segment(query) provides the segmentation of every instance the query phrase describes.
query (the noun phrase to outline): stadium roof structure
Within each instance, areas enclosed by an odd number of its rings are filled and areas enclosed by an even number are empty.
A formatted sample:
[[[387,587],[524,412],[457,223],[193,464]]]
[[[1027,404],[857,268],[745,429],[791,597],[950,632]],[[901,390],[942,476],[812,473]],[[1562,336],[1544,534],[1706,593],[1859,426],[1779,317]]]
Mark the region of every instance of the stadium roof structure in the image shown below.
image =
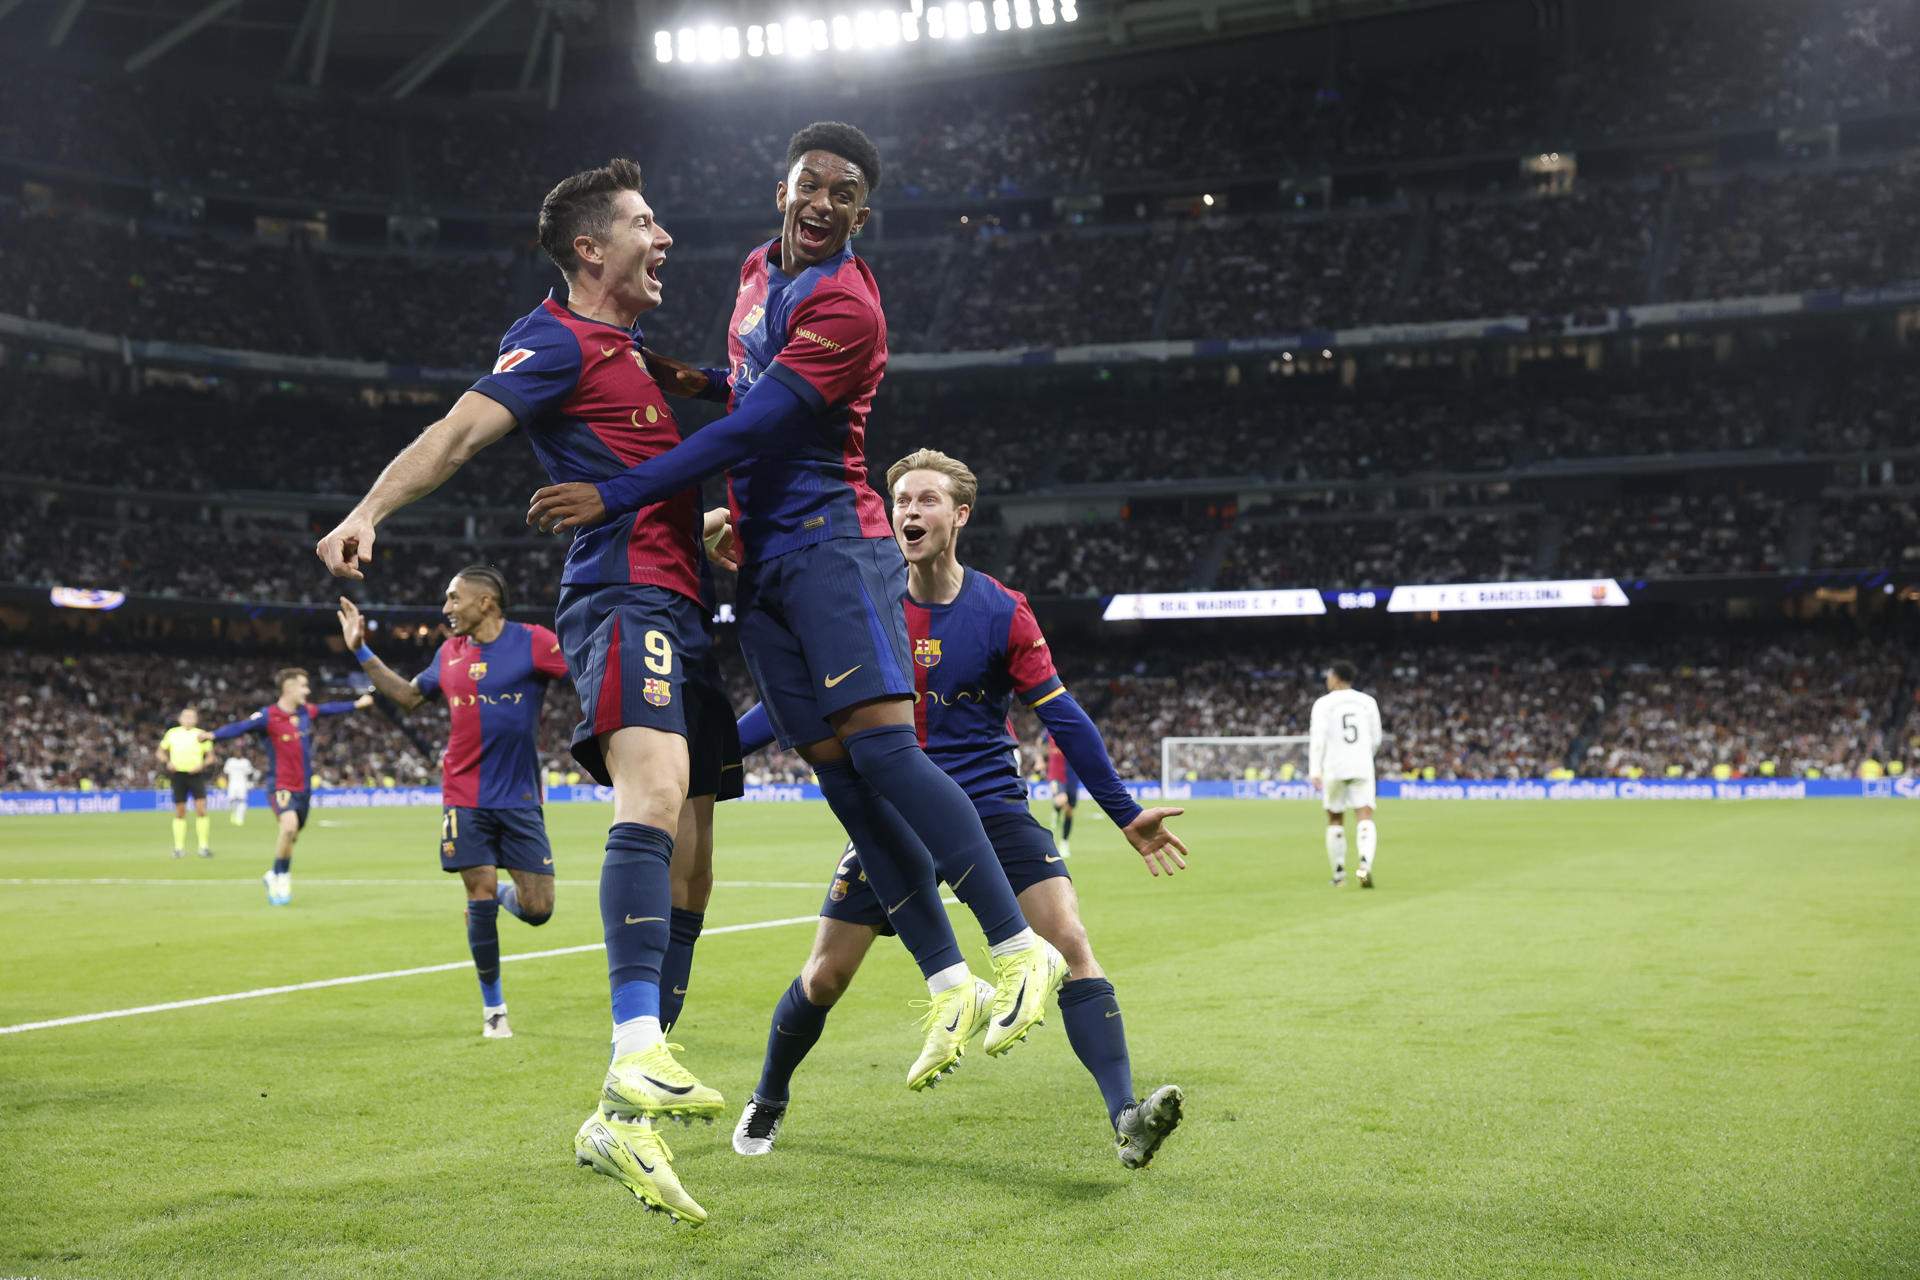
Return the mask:
[[[0,42],[16,57],[71,57],[125,73],[215,71],[400,99],[422,92],[448,96],[556,93],[561,78],[596,66],[652,69],[656,33],[692,26],[743,31],[756,22],[790,23],[795,15],[845,23],[860,4],[839,0],[636,0],[310,0],[0,0]],[[963,68],[975,72],[1084,60],[1477,3],[1487,0],[1083,0],[1073,21],[1052,24],[1053,0],[1036,0],[1049,22],[966,42],[975,45]],[[933,40],[884,51],[834,47],[825,56],[856,62],[864,80],[961,70]],[[929,0],[901,0],[900,18],[943,8],[950,12],[994,7]],[[739,57],[740,71],[756,64]]]

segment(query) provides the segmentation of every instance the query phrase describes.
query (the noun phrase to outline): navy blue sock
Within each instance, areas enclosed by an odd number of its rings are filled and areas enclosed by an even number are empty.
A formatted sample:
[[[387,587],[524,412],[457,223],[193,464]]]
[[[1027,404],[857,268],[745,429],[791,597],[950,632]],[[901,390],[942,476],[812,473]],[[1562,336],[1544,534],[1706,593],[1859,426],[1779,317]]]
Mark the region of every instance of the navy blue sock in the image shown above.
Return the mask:
[[[608,835],[600,883],[600,900],[615,1026],[641,1016],[659,1016],[661,967],[669,940],[668,915],[672,905],[669,872],[674,837],[662,830],[643,823],[614,823]]]
[[[888,913],[890,922],[926,977],[961,962],[960,950],[940,898],[930,855],[919,841],[906,848],[886,843],[875,830],[878,794],[848,761],[835,761],[816,766],[818,782],[837,819],[860,851],[863,870]]]
[[[272,871],[276,874],[285,874],[289,872],[290,868],[290,856],[285,857],[279,857],[275,859],[272,865]]]
[[[754,1092],[755,1097],[765,1102],[786,1103],[792,1075],[819,1038],[831,1008],[814,1005],[806,997],[801,980],[797,976],[778,1002],[770,1026],[762,1074]]]
[[[498,902],[491,898],[469,900],[466,907],[466,926],[469,945],[475,964],[485,1006],[492,1008],[504,1004],[500,979],[500,962],[497,926]]]
[[[1073,823],[1073,818],[1072,811],[1068,810],[1063,814],[1062,829],[1062,841],[1070,839]]]
[[[660,1016],[663,1029],[669,1028],[678,1021],[687,993],[694,950],[704,924],[704,913],[674,906],[669,914],[669,941],[661,971]]]
[[[1028,926],[977,812],[962,788],[927,758],[911,726],[897,725],[862,731],[844,740],[858,771],[932,853],[936,871],[974,915],[990,945],[999,942]],[[876,833],[883,841],[890,837],[884,813],[875,819]],[[856,840],[864,855],[867,847]]]
[[[1068,981],[1059,990],[1058,1001],[1070,1045],[1088,1071],[1092,1074],[1106,1104],[1112,1122],[1123,1108],[1135,1100],[1123,1020],[1111,982],[1102,977]]]

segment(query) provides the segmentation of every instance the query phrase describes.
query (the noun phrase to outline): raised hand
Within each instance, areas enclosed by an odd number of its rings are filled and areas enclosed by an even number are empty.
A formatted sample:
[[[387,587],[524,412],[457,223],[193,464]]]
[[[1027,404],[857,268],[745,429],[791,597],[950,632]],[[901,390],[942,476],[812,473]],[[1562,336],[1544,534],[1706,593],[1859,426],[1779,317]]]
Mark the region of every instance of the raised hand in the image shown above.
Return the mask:
[[[367,631],[365,619],[354,602],[343,596],[338,599],[340,607],[336,613],[346,647],[350,653],[365,643]]]
[[[372,522],[356,514],[351,514],[316,544],[315,553],[333,576],[364,581],[359,565],[371,563],[376,535]]]

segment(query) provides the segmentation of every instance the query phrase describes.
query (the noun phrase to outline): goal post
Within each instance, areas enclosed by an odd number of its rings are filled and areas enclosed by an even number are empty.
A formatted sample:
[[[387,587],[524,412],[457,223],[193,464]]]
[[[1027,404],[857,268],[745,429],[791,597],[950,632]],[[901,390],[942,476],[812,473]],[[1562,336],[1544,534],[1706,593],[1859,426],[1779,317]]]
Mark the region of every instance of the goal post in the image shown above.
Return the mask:
[[[1168,737],[1161,739],[1160,780],[1162,795],[1171,795],[1179,784],[1193,782],[1228,782],[1246,779],[1250,774],[1259,779],[1277,778],[1286,764],[1294,765],[1294,777],[1303,782],[1307,775],[1308,735],[1261,736]]]

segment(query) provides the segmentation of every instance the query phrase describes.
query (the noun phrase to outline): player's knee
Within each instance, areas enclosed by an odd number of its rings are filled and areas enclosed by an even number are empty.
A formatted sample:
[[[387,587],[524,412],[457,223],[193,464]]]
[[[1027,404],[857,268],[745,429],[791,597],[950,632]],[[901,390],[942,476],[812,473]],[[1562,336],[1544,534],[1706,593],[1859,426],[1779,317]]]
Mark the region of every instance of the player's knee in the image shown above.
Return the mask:
[[[829,955],[816,955],[810,957],[801,974],[802,989],[808,1001],[818,1007],[831,1007],[843,996],[854,976],[855,968]]]
[[[552,916],[552,904],[550,902],[538,910],[529,909],[523,905],[521,915],[522,922],[530,926],[537,927],[548,922]]]

